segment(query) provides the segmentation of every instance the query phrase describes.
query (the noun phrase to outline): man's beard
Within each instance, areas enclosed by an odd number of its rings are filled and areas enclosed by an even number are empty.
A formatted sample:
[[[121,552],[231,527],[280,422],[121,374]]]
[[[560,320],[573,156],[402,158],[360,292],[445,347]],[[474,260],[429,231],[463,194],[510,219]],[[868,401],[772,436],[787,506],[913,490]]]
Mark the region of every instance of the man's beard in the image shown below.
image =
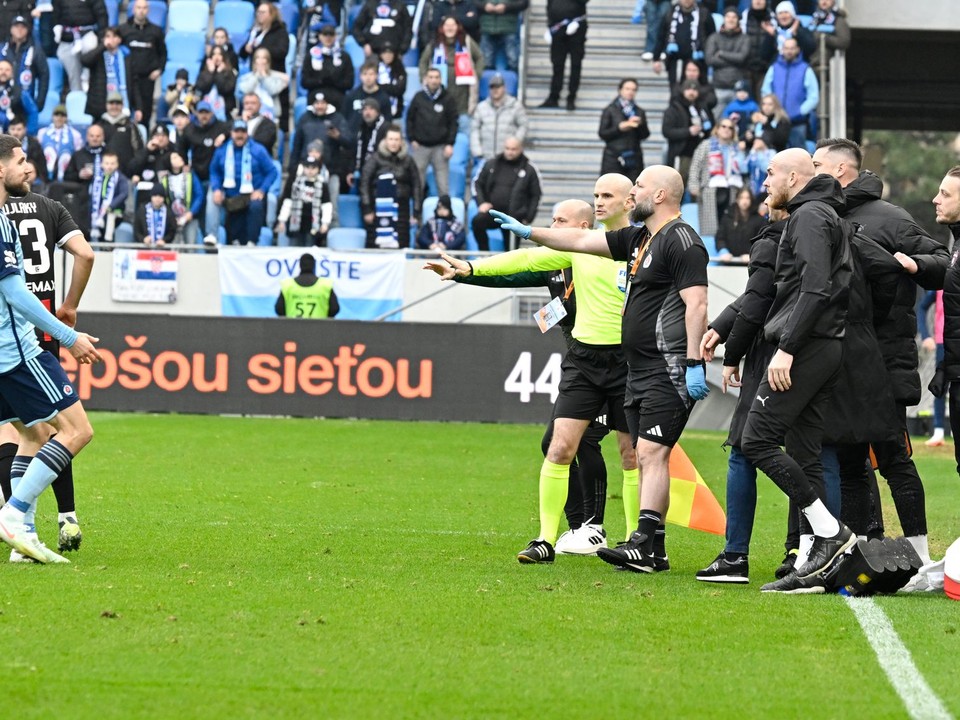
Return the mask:
[[[22,181],[19,185],[12,184],[5,179],[4,182],[4,189],[9,195],[20,196],[26,195],[30,190],[30,183],[26,180]]]
[[[767,202],[769,209],[785,209],[788,198],[785,192],[780,189],[774,190],[769,188]]]
[[[637,223],[643,222],[653,214],[654,210],[654,204],[649,200],[637,203],[630,213],[630,222]]]

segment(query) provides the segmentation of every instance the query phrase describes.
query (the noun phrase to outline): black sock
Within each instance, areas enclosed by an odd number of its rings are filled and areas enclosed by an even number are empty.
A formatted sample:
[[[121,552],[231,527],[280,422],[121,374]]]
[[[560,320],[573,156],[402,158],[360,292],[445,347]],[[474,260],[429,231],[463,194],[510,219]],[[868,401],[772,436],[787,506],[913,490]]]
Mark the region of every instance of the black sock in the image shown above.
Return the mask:
[[[72,462],[65,467],[52,483],[52,487],[58,506],[58,512],[62,514],[75,512],[75,499],[72,466]]]
[[[10,498],[12,493],[10,476],[12,463],[17,451],[18,445],[15,443],[5,443],[0,446],[0,489],[5,500]]]
[[[641,509],[639,517],[638,530],[641,536],[640,540],[641,548],[646,554],[653,554],[653,547],[657,529],[660,525],[662,519],[660,513],[652,510]]]
[[[665,525],[660,525],[656,530],[654,538],[653,551],[654,556],[659,557],[666,557],[667,555],[665,548]]]

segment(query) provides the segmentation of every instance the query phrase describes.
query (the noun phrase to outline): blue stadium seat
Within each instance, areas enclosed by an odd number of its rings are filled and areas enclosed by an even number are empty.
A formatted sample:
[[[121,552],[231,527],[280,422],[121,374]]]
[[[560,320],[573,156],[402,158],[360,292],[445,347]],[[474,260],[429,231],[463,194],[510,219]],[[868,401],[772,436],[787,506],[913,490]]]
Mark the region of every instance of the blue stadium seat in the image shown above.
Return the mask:
[[[305,97],[298,97],[294,103],[294,123],[296,126],[296,123],[307,109],[308,105],[307,98]]]
[[[351,36],[347,36],[343,43],[343,48],[349,55],[354,66],[355,72],[355,86],[359,81],[359,71],[366,57],[362,46]]]
[[[509,70],[505,70],[500,73],[503,77],[506,90],[509,95],[516,96],[518,87],[518,78],[517,73]],[[479,91],[479,99],[483,101],[489,94],[489,84],[490,78],[498,71],[494,70],[485,70],[482,74],[480,81]]]
[[[420,80],[419,69],[417,66],[405,66],[405,70],[407,75],[407,83],[404,95],[404,107],[408,108],[414,96],[423,88]]]
[[[455,140],[453,153],[450,159],[451,165],[461,165],[465,170],[469,160],[470,150],[470,138],[466,133],[458,132]]]
[[[438,197],[434,196],[424,198],[421,217],[421,222],[425,222],[428,219],[433,217],[435,213]],[[465,223],[466,220],[466,207],[463,199],[459,197],[452,197],[451,200],[453,215]]]
[[[47,98],[49,101],[51,95],[60,96],[60,92],[63,88],[63,65],[55,58],[47,58],[47,67],[50,71],[50,84],[47,89]]]
[[[455,197],[460,198],[464,197],[466,188],[466,166],[455,165],[451,163],[449,170],[449,189],[451,197]]]
[[[713,19],[716,31],[720,31],[723,25],[723,14],[719,13],[712,13],[712,19]]]
[[[232,42],[237,48],[237,36],[242,35],[244,43],[253,25],[255,9],[252,4],[241,0],[219,0],[214,9],[213,21],[215,27],[223,27],[231,37]]]
[[[347,14],[347,32],[351,34],[354,23],[364,4],[357,1],[349,10]]]
[[[426,190],[427,196],[436,196],[440,194],[437,185],[433,166],[429,165],[426,170],[425,175],[424,182],[426,186]]]
[[[366,244],[366,230],[359,228],[351,228],[340,227],[330,229],[327,236],[327,245],[329,249],[342,251],[364,249]]]
[[[185,67],[189,63],[204,60],[207,40],[205,33],[176,30],[168,32],[166,36],[167,58],[167,64],[183,62]]]
[[[684,222],[688,223],[699,235],[699,211],[697,203],[684,203],[681,207],[681,216]]]
[[[65,104],[67,111],[69,123],[80,129],[84,129],[88,126],[93,123],[94,118],[85,112],[85,108],[87,100],[87,94],[80,90],[72,91],[67,94]]]
[[[360,199],[358,195],[347,195],[341,193],[338,198],[338,214],[340,227],[347,228],[363,228],[363,221],[360,206]]]
[[[169,31],[182,31],[207,33],[209,29],[210,15],[210,6],[205,0],[171,0],[169,16]]]
[[[188,61],[177,61],[169,58],[161,77],[161,82],[162,92],[165,92],[168,86],[175,84],[175,76],[178,69],[185,68],[188,72],[189,83],[195,82],[199,74],[203,61],[199,59]]]
[[[289,31],[295,35],[299,25],[299,3],[294,0],[282,0],[282,2],[274,2],[280,12],[280,16]]]
[[[418,49],[414,46],[405,53],[402,58],[405,67],[415,66],[419,67],[420,54]]]
[[[297,40],[295,34],[288,34],[289,41],[288,52],[285,58],[285,72],[290,77],[293,73],[293,68],[296,57],[297,47]]]
[[[165,0],[149,0],[148,21],[159,26],[165,30],[167,26],[168,8]],[[127,10],[128,18],[132,16],[134,2],[129,2]]]
[[[800,24],[809,30],[812,30],[814,26],[814,19],[812,15],[806,15],[802,14],[797,16],[797,18],[800,22]]]
[[[105,0],[105,4],[108,16],[108,21],[110,26],[117,26],[119,22],[119,0]]]

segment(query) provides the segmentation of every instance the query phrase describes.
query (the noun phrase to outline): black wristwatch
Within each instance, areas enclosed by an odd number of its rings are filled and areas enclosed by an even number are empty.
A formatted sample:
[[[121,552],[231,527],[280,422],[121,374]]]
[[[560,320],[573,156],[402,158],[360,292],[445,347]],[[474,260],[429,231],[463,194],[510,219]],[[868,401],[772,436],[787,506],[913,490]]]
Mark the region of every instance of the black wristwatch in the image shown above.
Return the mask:
[[[701,359],[699,360],[687,358],[686,361],[686,367],[688,368],[701,367],[705,367],[705,361]]]

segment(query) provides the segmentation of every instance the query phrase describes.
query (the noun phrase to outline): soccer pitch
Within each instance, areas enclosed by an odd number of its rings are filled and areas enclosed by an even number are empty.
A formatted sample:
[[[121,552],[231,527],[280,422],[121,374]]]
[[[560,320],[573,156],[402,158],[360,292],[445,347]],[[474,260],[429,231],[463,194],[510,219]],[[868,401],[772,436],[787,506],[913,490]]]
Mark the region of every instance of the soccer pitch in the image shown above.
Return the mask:
[[[19,718],[441,718],[652,717],[891,718],[960,716],[960,688],[954,683],[960,644],[960,604],[940,596],[898,596],[877,599],[945,712],[933,716],[900,700],[846,600],[836,596],[766,596],[758,592],[781,560],[786,503],[778,489],[762,475],[749,585],[733,587],[697,583],[693,575],[722,549],[722,538],[668,525],[669,573],[649,576],[616,571],[595,558],[559,557],[554,565],[520,566],[514,556],[537,532],[537,485],[542,427],[529,426],[92,414],[97,437],[77,461],[77,495],[85,544],[66,566],[2,565],[0,614],[8,710]],[[937,558],[960,532],[960,506],[951,445],[929,451],[920,442],[915,454],[926,488],[932,553]],[[686,432],[681,443],[722,503],[726,466],[721,433]],[[615,541],[624,528],[615,444],[612,435],[604,443],[611,478],[605,528]],[[55,544],[55,507],[47,492],[37,519],[41,539]],[[900,534],[885,486],[888,534]]]

